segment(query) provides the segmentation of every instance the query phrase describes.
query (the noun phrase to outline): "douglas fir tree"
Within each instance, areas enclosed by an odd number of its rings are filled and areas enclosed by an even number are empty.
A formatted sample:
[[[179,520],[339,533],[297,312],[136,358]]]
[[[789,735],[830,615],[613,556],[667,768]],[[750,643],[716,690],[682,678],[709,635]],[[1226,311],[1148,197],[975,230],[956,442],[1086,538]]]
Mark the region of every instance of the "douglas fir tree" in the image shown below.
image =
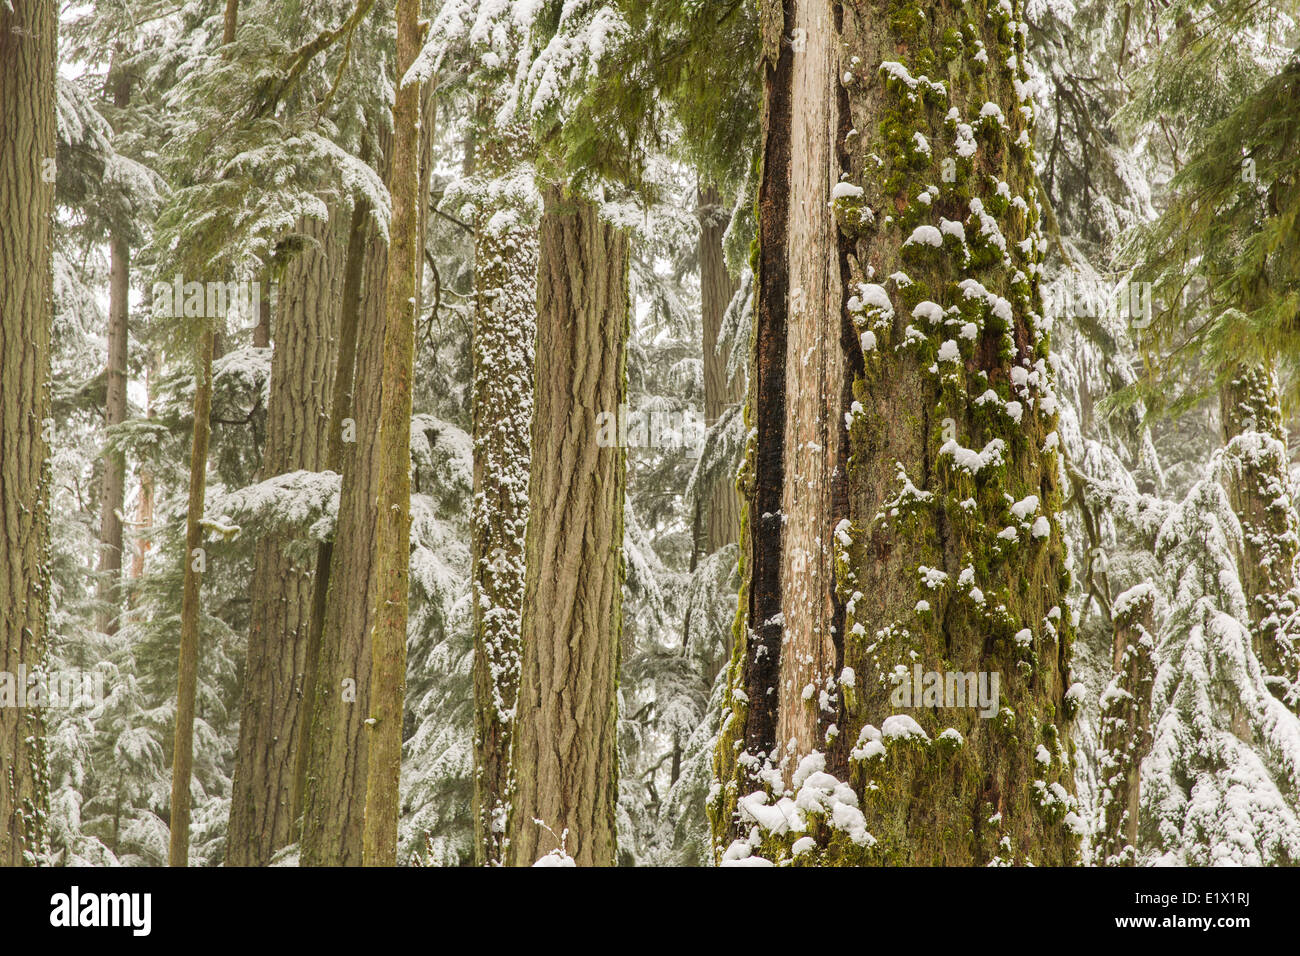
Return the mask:
[[[44,848],[48,794],[42,703],[25,701],[27,677],[46,665],[46,625],[49,608],[48,529],[48,482],[50,337],[51,333],[55,134],[56,6],[52,0],[17,0],[0,6],[0,216],[0,377],[4,381],[0,402],[0,636],[0,867],[31,863]]]

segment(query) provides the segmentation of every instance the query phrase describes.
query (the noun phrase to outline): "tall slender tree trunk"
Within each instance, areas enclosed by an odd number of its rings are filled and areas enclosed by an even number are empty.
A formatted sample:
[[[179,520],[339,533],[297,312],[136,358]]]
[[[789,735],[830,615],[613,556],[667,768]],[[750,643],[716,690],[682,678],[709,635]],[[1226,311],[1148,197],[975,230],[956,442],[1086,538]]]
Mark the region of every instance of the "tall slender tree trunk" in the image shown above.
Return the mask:
[[[1113,679],[1103,695],[1100,710],[1101,747],[1097,758],[1101,787],[1099,827],[1094,839],[1093,854],[1097,865],[1135,866],[1140,800],[1140,766],[1151,745],[1151,703],[1155,672],[1154,588],[1147,583],[1122,594],[1116,601],[1112,658]]]
[[[1300,607],[1300,591],[1296,564],[1300,549],[1300,525],[1291,488],[1286,436],[1276,375],[1270,368],[1254,367],[1240,370],[1226,381],[1220,391],[1221,420],[1224,437],[1225,482],[1230,502],[1242,526],[1242,548],[1239,558],[1240,577],[1249,608],[1253,646],[1271,690],[1295,709],[1299,709],[1300,648],[1296,648],[1286,625]]]
[[[138,597],[136,583],[143,577],[148,556],[152,548],[151,530],[154,524],[155,482],[152,465],[145,461],[140,467],[137,475],[138,491],[133,529],[132,559],[128,577],[133,583],[127,598],[129,608],[134,608]],[[146,418],[153,418],[153,394],[154,358],[151,354],[145,369]]]
[[[123,527],[122,513],[125,487],[125,455],[119,450],[105,450],[101,486],[101,503],[98,599],[101,606],[97,613],[96,629],[107,634],[117,633],[120,608],[120,578],[122,565]],[[127,405],[127,352],[128,348],[127,303],[129,284],[129,248],[124,237],[114,234],[110,240],[110,300],[108,324],[108,352],[105,427],[110,428],[125,421]]]
[[[16,0],[0,6],[0,205],[0,357],[0,577],[0,673],[0,773],[0,866],[28,865],[45,848],[48,793],[44,724],[40,708],[18,706],[19,683],[45,665],[50,580],[48,571],[50,355],[52,308],[54,186],[51,175],[55,158],[55,81],[58,21],[54,0]]]
[[[718,353],[719,337],[725,313],[738,288],[738,283],[727,268],[723,247],[723,239],[730,216],[717,189],[710,185],[698,191],[698,213],[700,220],[699,248],[703,342],[703,369],[706,425],[712,426],[727,408],[744,400],[743,377],[728,374],[728,357]],[[710,553],[739,540],[740,514],[739,499],[729,475],[717,481],[708,498],[705,547]]]
[[[275,851],[294,840],[295,749],[305,708],[300,704],[312,605],[313,569],[289,556],[290,533],[268,533],[256,545],[242,712],[233,781],[226,859],[228,865],[267,865]],[[267,417],[267,436],[260,473],[262,480],[296,470],[319,471],[325,466],[328,420],[327,413],[339,297],[339,227],[311,220],[301,225],[310,241],[286,270],[280,290]]]
[[[211,432],[212,370],[217,333],[205,319],[195,351],[195,387],[186,538],[179,649],[176,718],[173,746],[173,768],[171,794],[169,866],[188,866],[195,708],[200,634],[200,599],[201,577],[206,567],[206,555],[202,547],[202,519],[205,501],[208,450]],[[227,0],[222,46],[233,43],[237,22],[238,0]]]
[[[529,440],[533,407],[532,385],[536,306],[537,234],[534,209],[527,208],[526,198],[506,194],[506,198],[485,199],[476,210],[473,413],[474,491],[472,521],[472,600],[474,620],[475,756],[474,812],[476,861],[481,865],[502,862],[510,797],[511,744],[517,694],[524,585],[524,543],[528,512]],[[486,183],[508,176],[532,149],[526,129],[507,129],[479,137],[477,180],[485,183],[479,195],[501,197],[503,190],[489,188]],[[495,104],[490,102],[480,112],[485,128],[495,121]]]
[[[204,329],[195,348],[195,372],[196,380],[185,551],[178,668],[176,720],[174,738],[170,825],[169,866],[188,866],[194,725],[200,633],[200,592],[202,575],[206,568],[206,553],[203,546],[201,521],[204,507],[209,444],[211,428],[212,375],[214,332]]]
[[[749,416],[754,436],[743,476],[748,500],[742,609],[715,769],[722,784],[710,806],[717,854],[788,856],[792,840],[761,808],[813,786],[798,809],[818,846],[803,862],[947,864],[1072,861],[1078,843],[1066,695],[1072,627],[1061,533],[1055,408],[1038,284],[1040,249],[1022,36],[1003,5],[973,18],[965,8],[878,1],[852,6],[825,0],[765,0],[760,8],[765,56],[764,154],[759,197],[758,299]],[[907,702],[915,668],[937,676],[944,694],[949,672],[984,680],[989,705],[940,708],[943,693]],[[835,789],[819,769],[852,787]]]
[[[97,629],[106,634],[116,634],[121,606],[121,576],[123,553],[123,517],[126,465],[124,452],[109,450],[104,453],[101,499],[100,542]],[[127,382],[130,249],[126,237],[116,229],[110,237],[110,297],[108,319],[108,349],[106,374],[105,428],[110,429],[125,421],[127,410]],[[123,109],[130,105],[131,77],[125,70],[117,69],[112,72],[112,94],[115,107]]]
[[[400,81],[420,51],[419,0],[396,0],[398,90],[394,109],[393,164],[390,188],[393,204],[385,303],[387,319],[384,340],[377,485],[378,521],[374,542],[376,577],[374,621],[371,633],[371,680],[367,724],[369,745],[363,837],[363,863],[368,866],[393,866],[396,862],[409,589],[410,465],[410,429],[415,325],[420,252],[419,213],[421,85]]]
[[[617,751],[617,690],[624,569],[622,553],[626,453],[615,443],[598,441],[597,414],[616,414],[626,397],[625,358],[629,318],[627,235],[602,219],[594,202],[547,184],[540,233],[535,385],[521,677],[514,744],[515,797],[509,814],[507,863],[526,866],[561,845],[579,865],[611,865],[616,861]]]

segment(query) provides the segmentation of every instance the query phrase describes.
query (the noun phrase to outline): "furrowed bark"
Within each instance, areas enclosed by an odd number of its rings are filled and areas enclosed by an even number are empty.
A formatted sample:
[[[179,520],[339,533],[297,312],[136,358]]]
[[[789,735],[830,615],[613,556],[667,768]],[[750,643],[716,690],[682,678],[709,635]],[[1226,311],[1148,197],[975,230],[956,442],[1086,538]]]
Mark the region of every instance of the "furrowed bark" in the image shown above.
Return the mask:
[[[578,865],[612,865],[616,858],[617,754],[617,686],[621,628],[622,551],[625,454],[620,447],[604,447],[597,440],[596,416],[602,412],[616,414],[626,395],[625,356],[629,305],[627,236],[600,218],[598,207],[589,200],[547,184],[540,234],[534,416],[523,625],[523,652],[514,746],[515,797],[509,814],[507,864],[526,866],[561,845]]]
[[[336,428],[341,465],[340,503],[327,583],[318,652],[309,656],[309,672],[314,661],[314,689],[309,695],[311,719],[303,746],[301,862],[307,866],[361,866],[367,758],[365,723],[370,677],[370,641],[374,588],[374,553],[370,545],[376,530],[377,459],[388,247],[369,230],[364,259],[364,290],[358,316],[355,371],[348,412]],[[385,158],[380,167],[388,168],[390,149],[385,135],[378,144]]]
[[[834,572],[830,546],[836,518],[843,515],[841,478],[842,409],[846,360],[839,341],[843,298],[835,223],[828,213],[832,187],[841,169],[834,148],[839,135],[835,30],[830,2],[795,3],[789,23],[804,38],[803,51],[796,53],[790,78],[791,112],[789,139],[791,201],[785,226],[787,284],[786,322],[786,390],[780,583],[783,628],[778,695],[785,700],[802,699],[810,685],[821,691],[838,673]],[[803,755],[820,746],[824,721],[818,708],[806,704],[782,707],[778,712],[776,744],[786,752]],[[841,501],[831,501],[838,490]]]
[[[310,565],[289,556],[293,532],[274,532],[261,536],[255,547],[254,575],[250,582],[252,604],[244,676],[244,692],[232,790],[226,864],[265,866],[277,850],[293,841],[295,748],[304,714],[301,698],[312,603],[313,576]],[[295,470],[319,471],[325,467],[327,414],[340,277],[337,226],[312,220],[300,224],[307,245],[285,270],[274,327],[275,341],[267,416],[267,435],[259,477],[263,480]]]
[[[41,709],[18,705],[19,682],[45,665],[50,582],[48,569],[50,397],[49,393],[53,279],[53,230],[54,182],[42,175],[55,161],[55,81],[58,20],[53,0],[15,0],[0,7],[0,212],[0,364],[0,602],[0,671],[11,676],[0,688],[0,867],[34,864],[45,848],[48,801],[45,730]]]
[[[348,234],[348,246],[339,304],[340,314],[330,401],[329,426],[326,442],[324,469],[339,473],[343,467],[345,422],[352,406],[356,364],[358,331],[363,303],[362,291],[368,254],[374,240],[368,223],[369,207],[359,200],[353,207]],[[298,727],[292,805],[295,819],[302,814],[308,755],[311,749],[312,711],[316,698],[317,676],[333,555],[332,538],[317,547],[311,611],[305,645],[301,696],[303,715]],[[369,161],[368,150],[363,149],[361,159]]]

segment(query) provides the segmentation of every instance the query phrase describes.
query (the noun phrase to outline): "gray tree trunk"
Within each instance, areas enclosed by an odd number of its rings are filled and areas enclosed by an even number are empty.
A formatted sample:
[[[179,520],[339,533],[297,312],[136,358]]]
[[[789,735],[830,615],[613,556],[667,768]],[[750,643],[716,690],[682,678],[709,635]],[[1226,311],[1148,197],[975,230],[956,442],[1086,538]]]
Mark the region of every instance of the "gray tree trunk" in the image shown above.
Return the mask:
[[[121,606],[121,575],[123,556],[123,519],[126,461],[121,451],[106,451],[103,457],[103,472],[101,484],[101,508],[98,598],[101,607],[97,614],[97,630],[107,634],[116,634]],[[116,231],[110,236],[110,296],[108,320],[108,347],[106,372],[105,428],[109,429],[125,421],[127,412],[127,383],[130,250],[125,236]],[[111,84],[115,107],[125,108],[130,101],[131,78],[124,70],[114,70]]]

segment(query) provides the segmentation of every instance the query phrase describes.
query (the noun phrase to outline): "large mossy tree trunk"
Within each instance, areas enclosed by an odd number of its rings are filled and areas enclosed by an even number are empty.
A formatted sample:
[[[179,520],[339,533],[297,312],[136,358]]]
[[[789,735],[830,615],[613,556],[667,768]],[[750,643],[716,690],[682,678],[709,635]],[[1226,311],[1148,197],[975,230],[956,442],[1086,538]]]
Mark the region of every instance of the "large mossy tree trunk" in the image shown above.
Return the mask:
[[[48,570],[49,483],[48,417],[52,308],[54,183],[44,175],[55,159],[55,81],[58,21],[54,0],[17,0],[0,6],[0,206],[0,432],[0,669],[9,681],[0,686],[0,867],[32,863],[45,846],[48,796],[44,724],[40,708],[17,706],[19,675],[33,674],[45,664],[50,580]]]
[[[271,531],[257,540],[250,590],[251,604],[240,727],[233,778],[226,864],[258,867],[269,863],[275,851],[294,841],[296,758],[295,750],[305,712],[302,686],[312,611],[313,575],[310,560],[290,553],[294,535],[289,531]],[[329,401],[342,271],[338,225],[309,219],[300,225],[307,244],[285,270],[274,325],[274,347],[266,422],[266,440],[259,477],[263,480],[297,470],[318,471],[325,468]]]
[[[370,636],[373,620],[376,569],[373,548],[350,543],[373,541],[377,526],[378,443],[389,250],[370,221],[371,209],[362,202],[354,209],[343,281],[339,347],[331,401],[328,469],[341,472],[340,502],[334,539],[318,549],[317,575],[304,675],[304,695],[311,717],[301,725],[295,803],[302,811],[301,861],[304,866],[362,865],[368,753],[366,723],[372,658]],[[363,142],[362,159],[377,159],[376,168],[392,188],[393,139],[382,123],[375,122],[374,144]],[[419,236],[426,230],[427,171],[420,162]],[[433,130],[431,113],[423,118],[421,156],[427,156]],[[417,263],[415,290],[420,288],[422,270]],[[427,104],[432,91],[422,91]]]
[[[768,0],[762,4],[765,95],[756,274],[759,288],[749,414],[752,437],[743,479],[747,496],[742,613],[715,767],[722,785],[710,807],[718,855],[787,854],[796,835],[758,808],[811,787],[796,815],[818,846],[800,862],[946,864],[1071,862],[1078,842],[1066,697],[1072,626],[1061,532],[1055,403],[1038,284],[1041,253],[1023,36],[1007,4],[943,5],[887,0],[848,6],[825,0]],[[987,708],[910,706],[896,692],[916,667],[925,672],[998,676],[1000,699]]]
[[[1296,564],[1300,549],[1300,522],[1297,518],[1289,470],[1290,464],[1276,373],[1265,367],[1249,367],[1230,375],[1220,388],[1220,412],[1224,441],[1224,484],[1242,529],[1242,547],[1238,559],[1242,588],[1248,603],[1253,646],[1270,689],[1293,709],[1299,709],[1300,654],[1287,627],[1300,602]]]
[[[318,655],[314,662],[314,690],[311,695],[311,722],[305,745],[301,787],[303,811],[301,862],[309,866],[360,865],[367,757],[364,723],[370,676],[370,633],[374,586],[372,539],[376,525],[377,446],[384,323],[383,303],[388,256],[386,244],[372,240],[366,264],[364,303],[359,316],[354,388],[349,417],[343,421],[341,492]]]
[[[473,336],[473,391],[474,493],[471,523],[475,717],[474,780],[475,861],[481,865],[502,863],[509,803],[512,735],[519,678],[524,577],[524,547],[529,501],[529,440],[533,411],[533,352],[536,323],[537,229],[531,189],[520,195],[525,179],[510,176],[532,151],[526,128],[494,128],[497,104],[489,97],[479,111],[485,132],[477,138],[475,182],[482,184],[475,207],[475,306]]]
[[[527,866],[561,845],[578,865],[613,865],[616,857],[617,759],[617,690],[624,569],[622,553],[626,453],[614,443],[598,441],[597,415],[617,413],[626,396],[625,359],[629,323],[628,238],[604,219],[592,201],[547,184],[540,233],[535,383],[521,675],[514,743],[515,796],[509,813],[507,864]]]
[[[376,484],[377,523],[374,544],[375,585],[371,637],[371,674],[366,723],[368,745],[362,862],[368,866],[393,866],[396,862],[405,679],[410,543],[410,427],[420,251],[420,125],[423,88],[419,83],[398,81],[394,110],[393,163],[389,186],[392,202],[388,276],[385,288],[385,330],[383,346]],[[395,15],[397,32],[396,77],[404,77],[420,50],[419,0],[397,0]]]

